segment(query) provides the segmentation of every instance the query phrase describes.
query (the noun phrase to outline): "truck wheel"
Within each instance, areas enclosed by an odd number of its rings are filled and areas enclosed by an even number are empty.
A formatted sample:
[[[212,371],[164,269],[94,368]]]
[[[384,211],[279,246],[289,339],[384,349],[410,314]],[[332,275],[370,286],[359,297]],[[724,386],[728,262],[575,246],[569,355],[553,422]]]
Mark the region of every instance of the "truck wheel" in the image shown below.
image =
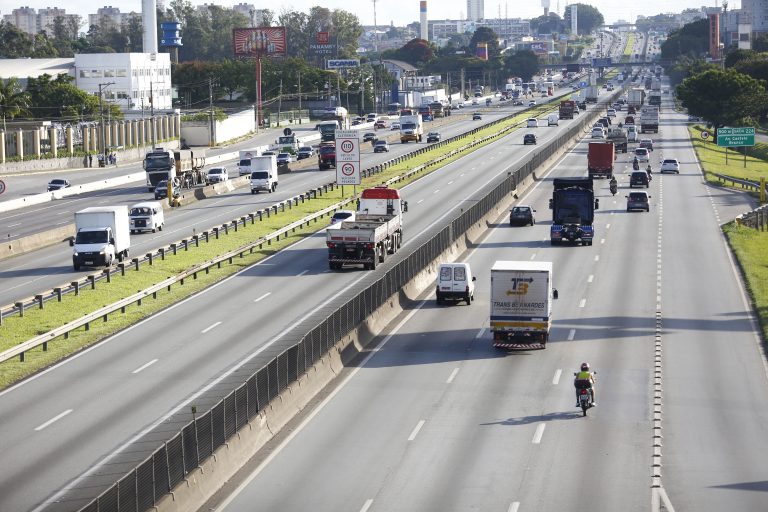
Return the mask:
[[[465,302],[466,300],[467,305],[471,305],[472,299],[471,300],[471,295],[467,294],[465,297]]]
[[[157,229],[160,231],[164,230],[163,229],[163,225],[161,225],[163,224],[159,225]]]
[[[371,270],[375,270],[377,265],[377,257],[374,255],[373,259],[371,261],[368,265],[368,269]]]
[[[385,247],[382,245],[380,248],[379,252],[379,256],[378,259],[379,263],[383,263],[385,260],[386,255],[387,251]]]
[[[73,262],[73,265],[74,271],[79,271],[81,269],[81,265],[78,263],[77,262]]]

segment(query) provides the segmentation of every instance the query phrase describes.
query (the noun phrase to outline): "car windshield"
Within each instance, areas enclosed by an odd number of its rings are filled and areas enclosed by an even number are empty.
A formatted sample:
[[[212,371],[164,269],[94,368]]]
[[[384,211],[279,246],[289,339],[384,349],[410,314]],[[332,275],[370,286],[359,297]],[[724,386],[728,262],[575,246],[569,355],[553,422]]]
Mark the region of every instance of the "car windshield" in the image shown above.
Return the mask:
[[[645,194],[641,193],[630,193],[629,198],[630,200],[635,201],[643,201],[645,200],[647,196]]]
[[[349,212],[341,212],[333,215],[332,220],[338,222],[338,221],[342,221],[351,217],[353,213]]]
[[[65,180],[59,179],[55,179],[51,181],[52,186],[53,185],[63,185],[67,182]]]
[[[375,145],[380,146],[386,146],[387,144],[387,142],[385,141],[377,141]]]
[[[78,244],[92,244],[107,243],[107,231],[103,230],[99,231],[81,231],[77,233],[75,243]]]
[[[222,172],[222,170],[217,168],[213,168],[215,169],[210,169],[208,172],[209,176],[211,174],[221,174]]]
[[[311,152],[312,150],[312,148],[307,147],[303,147],[299,149],[299,152]]]
[[[266,171],[255,171],[251,173],[251,179],[267,179],[268,177],[268,172]]]
[[[635,150],[635,154],[639,156],[647,156],[648,153],[646,149],[644,148],[638,148]]]
[[[678,163],[677,160],[672,160],[668,159],[663,161],[663,164],[676,164]]]
[[[516,214],[521,214],[526,213],[530,210],[527,208],[520,207],[516,207],[511,211]]]

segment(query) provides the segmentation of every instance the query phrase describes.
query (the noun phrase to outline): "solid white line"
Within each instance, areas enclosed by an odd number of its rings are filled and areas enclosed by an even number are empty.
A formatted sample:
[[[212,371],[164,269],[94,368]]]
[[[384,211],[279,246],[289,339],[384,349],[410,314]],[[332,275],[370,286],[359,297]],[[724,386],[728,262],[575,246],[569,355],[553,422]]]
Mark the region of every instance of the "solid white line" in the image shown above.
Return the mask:
[[[584,298],[580,300],[579,306],[580,308],[584,308],[586,303],[586,299]]]
[[[592,283],[594,279],[594,275],[589,275],[588,279],[588,283]]]
[[[309,272],[308,268],[307,270],[300,272],[302,273],[297,274],[296,278],[297,277],[302,276]]]
[[[436,189],[433,193],[434,194],[436,194],[440,192],[440,189]]]
[[[254,302],[258,302],[262,300],[272,294],[270,293],[272,292],[268,292],[255,299]]]
[[[46,428],[55,422],[73,412],[73,409],[68,409],[44,423],[34,429],[36,431],[40,431]]]
[[[599,261],[600,257],[599,255],[595,255],[594,261]]]
[[[419,199],[421,200],[417,201],[417,204],[419,204],[425,200],[423,199]]]
[[[142,371],[152,365],[158,361],[158,359],[154,359],[133,371],[132,374],[136,374]]]
[[[508,512],[517,512],[519,508],[520,504],[520,502],[515,502],[511,503],[508,509]]]
[[[425,423],[425,420],[420,420],[416,426],[413,430],[408,438],[408,441],[412,441],[414,440]]]
[[[65,214],[70,213],[70,211],[63,211],[55,214],[56,216]]]
[[[450,375],[446,382],[447,384],[451,384],[455,378],[459,371],[459,368],[454,368],[454,369]]]
[[[577,329],[570,329],[567,340],[570,341],[571,341],[575,338],[576,330]]]
[[[13,224],[6,226],[9,228],[16,227],[22,225],[22,223],[15,223],[17,224]]]
[[[537,426],[532,442],[534,444],[540,444],[546,425],[545,423],[541,423]]]
[[[448,185],[452,184],[454,181],[452,180],[448,182]]]
[[[371,499],[367,499],[360,511],[361,512],[366,512],[369,510],[373,503],[373,500]]]
[[[536,255],[536,253],[533,253],[530,258],[530,260],[531,260],[535,259]]]
[[[201,334],[204,334],[210,331],[222,323],[223,322],[219,321],[211,325],[205,329],[201,331]]]
[[[482,328],[478,333],[476,336],[476,340],[477,339],[481,338],[484,334],[486,330],[486,328]]]
[[[553,385],[557,385],[561,376],[562,372],[562,369],[557,369],[554,375],[552,382]]]

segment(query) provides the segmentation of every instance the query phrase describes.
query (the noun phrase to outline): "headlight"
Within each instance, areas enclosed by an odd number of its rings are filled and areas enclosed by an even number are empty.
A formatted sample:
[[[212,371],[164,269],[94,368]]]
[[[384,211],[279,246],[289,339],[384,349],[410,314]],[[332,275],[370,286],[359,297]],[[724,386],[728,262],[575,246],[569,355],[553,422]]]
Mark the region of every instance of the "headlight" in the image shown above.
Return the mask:
[[[75,251],[73,254],[74,257],[77,257],[78,256],[78,252]]]
[[[105,255],[106,253],[107,252],[103,250],[98,253],[101,255]]]

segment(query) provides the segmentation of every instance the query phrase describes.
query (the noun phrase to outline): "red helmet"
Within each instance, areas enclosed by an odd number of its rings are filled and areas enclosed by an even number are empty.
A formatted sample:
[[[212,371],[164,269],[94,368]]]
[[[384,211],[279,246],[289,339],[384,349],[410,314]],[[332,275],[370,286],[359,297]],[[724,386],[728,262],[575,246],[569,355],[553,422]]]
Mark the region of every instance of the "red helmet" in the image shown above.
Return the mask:
[[[581,364],[581,370],[584,371],[588,371],[590,370],[590,366],[589,363],[585,362]]]

